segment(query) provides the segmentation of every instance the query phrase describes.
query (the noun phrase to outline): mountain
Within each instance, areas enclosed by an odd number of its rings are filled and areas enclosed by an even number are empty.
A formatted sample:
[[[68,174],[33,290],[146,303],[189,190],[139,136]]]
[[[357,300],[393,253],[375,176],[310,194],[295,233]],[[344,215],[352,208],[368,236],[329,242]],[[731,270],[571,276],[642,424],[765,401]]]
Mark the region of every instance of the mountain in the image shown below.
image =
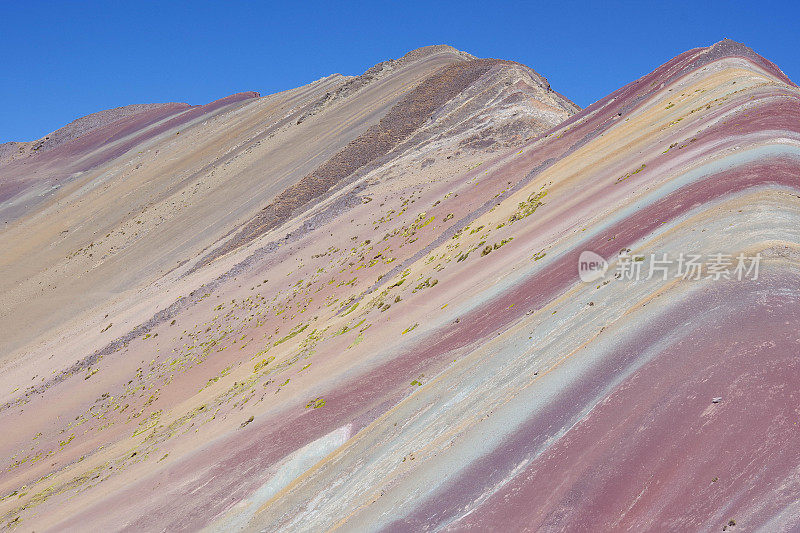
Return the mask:
[[[688,51],[583,110],[550,88],[546,79],[518,62],[476,58],[447,46],[423,47],[352,78],[337,74],[279,94],[240,93],[203,106],[171,103],[119,108],[82,118],[38,141],[0,146],[0,423],[9,430],[0,439],[0,517],[4,526],[26,530],[128,530],[521,529],[791,530],[800,524],[796,500],[800,446],[795,427],[800,389],[800,234],[800,91],[776,66],[740,43],[728,40]]]

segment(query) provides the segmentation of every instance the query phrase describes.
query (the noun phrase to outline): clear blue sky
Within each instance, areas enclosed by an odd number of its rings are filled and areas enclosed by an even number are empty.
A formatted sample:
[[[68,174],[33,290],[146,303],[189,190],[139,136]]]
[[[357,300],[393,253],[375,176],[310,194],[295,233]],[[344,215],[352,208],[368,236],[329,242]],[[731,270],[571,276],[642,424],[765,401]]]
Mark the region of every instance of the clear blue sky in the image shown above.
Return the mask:
[[[330,73],[359,74],[376,63],[424,45],[446,43],[481,57],[494,57],[521,61],[549,79],[553,88],[584,107],[688,48],[708,45],[725,37],[744,42],[779,65],[796,83],[800,80],[800,8],[797,2],[690,2],[649,5],[649,1],[591,4],[565,1],[518,3],[437,2],[432,0],[390,3],[290,2],[176,2],[160,1],[48,2],[0,0],[0,141],[36,139],[78,117],[99,110],[135,103],[177,101],[201,104],[238,91],[254,90],[266,94],[302,85]]]

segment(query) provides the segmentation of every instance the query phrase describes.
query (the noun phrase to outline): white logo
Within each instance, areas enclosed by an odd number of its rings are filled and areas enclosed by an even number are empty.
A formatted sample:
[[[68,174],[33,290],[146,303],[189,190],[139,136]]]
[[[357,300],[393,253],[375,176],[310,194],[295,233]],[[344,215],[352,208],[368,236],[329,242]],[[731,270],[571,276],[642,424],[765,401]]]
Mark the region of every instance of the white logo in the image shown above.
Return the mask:
[[[608,268],[608,263],[603,257],[596,253],[587,250],[582,252],[579,258],[578,265],[578,270],[581,281],[588,283],[602,278],[605,274]]]

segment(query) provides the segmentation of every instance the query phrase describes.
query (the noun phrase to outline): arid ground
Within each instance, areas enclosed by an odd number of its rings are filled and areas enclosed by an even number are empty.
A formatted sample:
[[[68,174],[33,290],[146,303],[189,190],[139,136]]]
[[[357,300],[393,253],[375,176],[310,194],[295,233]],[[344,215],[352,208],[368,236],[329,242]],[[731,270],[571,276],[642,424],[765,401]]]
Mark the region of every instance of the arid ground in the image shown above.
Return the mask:
[[[336,74],[285,92],[265,96],[245,91],[202,106],[174,103],[127,106],[86,116],[39,140],[0,146],[0,526],[21,531],[343,530],[618,531],[793,531],[800,525],[800,90],[777,67],[742,44],[728,41],[689,50],[581,111],[534,70],[508,60],[480,59],[445,45],[422,48],[351,77]],[[760,258],[758,273],[718,275],[707,260],[696,279],[681,275],[677,262],[653,275],[653,257]],[[588,283],[579,278],[578,257],[588,249],[608,261],[606,275]],[[643,275],[622,275],[631,256]]]

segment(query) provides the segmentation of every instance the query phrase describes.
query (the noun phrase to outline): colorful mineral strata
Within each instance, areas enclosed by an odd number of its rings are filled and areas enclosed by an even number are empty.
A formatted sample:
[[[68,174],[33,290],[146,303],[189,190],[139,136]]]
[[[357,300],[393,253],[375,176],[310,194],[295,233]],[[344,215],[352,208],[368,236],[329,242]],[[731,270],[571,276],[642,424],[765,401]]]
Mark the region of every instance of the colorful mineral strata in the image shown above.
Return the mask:
[[[583,110],[552,89],[545,78],[515,61],[480,59],[445,45],[422,48],[351,77],[336,74],[299,88],[265,96],[245,91],[203,106],[176,103],[130,106],[88,115],[36,142],[0,144],[0,527],[23,531],[428,531],[623,531],[790,531],[800,528],[800,92],[776,65],[741,44],[729,40],[687,51]]]

